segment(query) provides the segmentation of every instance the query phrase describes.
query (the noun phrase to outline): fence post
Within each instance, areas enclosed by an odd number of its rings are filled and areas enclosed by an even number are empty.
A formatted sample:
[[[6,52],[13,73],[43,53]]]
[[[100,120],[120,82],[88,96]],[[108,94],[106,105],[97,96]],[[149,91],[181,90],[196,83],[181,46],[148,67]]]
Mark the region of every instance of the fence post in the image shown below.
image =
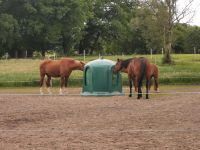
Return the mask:
[[[152,49],[150,49],[151,59],[153,58],[152,53]]]
[[[83,57],[85,63],[85,49],[83,53],[84,57],[84,59]]]
[[[196,60],[196,47],[194,47],[194,57]]]
[[[25,54],[26,59],[28,54],[26,49]]]
[[[6,58],[6,62],[9,56],[8,52],[6,52],[5,56]]]

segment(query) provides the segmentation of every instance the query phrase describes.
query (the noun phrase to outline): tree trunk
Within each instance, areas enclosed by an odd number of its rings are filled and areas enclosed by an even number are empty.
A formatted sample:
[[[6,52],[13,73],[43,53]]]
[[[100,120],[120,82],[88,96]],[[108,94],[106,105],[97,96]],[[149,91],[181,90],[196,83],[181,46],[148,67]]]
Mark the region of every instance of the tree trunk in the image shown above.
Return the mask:
[[[171,64],[172,63],[171,54],[171,43],[166,43],[165,48],[164,61],[164,63]]]
[[[18,51],[15,51],[15,57],[17,60],[18,56]]]
[[[91,47],[89,54],[92,55],[94,51],[93,47],[92,49]]]
[[[172,46],[172,30],[171,32],[172,28],[168,28],[168,30],[166,34],[164,35],[166,35],[165,39],[165,43],[163,44],[165,44],[164,49],[164,57],[163,62],[167,64],[171,64],[172,62],[171,56]]]
[[[42,50],[42,57],[45,58],[45,50]]]
[[[165,32],[164,51],[164,56],[163,63],[170,64],[172,63],[171,55],[172,45],[172,35],[173,23],[174,7],[173,8],[174,4],[175,1],[167,0],[169,1],[165,1],[167,2],[168,10],[168,16],[167,21],[168,19],[166,26],[166,28],[163,28],[167,30],[163,32]]]
[[[66,55],[67,54],[69,50],[69,46],[67,40],[68,40],[66,36],[65,37],[64,33],[62,33],[62,39],[63,53]]]
[[[97,45],[100,35],[100,33],[98,31],[96,38],[95,38],[93,46],[92,46],[90,51],[90,55],[92,55],[95,50],[96,48],[97,50]]]

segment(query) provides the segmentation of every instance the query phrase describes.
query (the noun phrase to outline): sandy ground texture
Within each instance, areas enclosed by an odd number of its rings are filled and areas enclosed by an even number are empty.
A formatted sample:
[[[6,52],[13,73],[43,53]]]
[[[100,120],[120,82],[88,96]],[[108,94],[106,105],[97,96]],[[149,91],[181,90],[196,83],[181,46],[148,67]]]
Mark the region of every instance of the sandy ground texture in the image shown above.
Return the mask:
[[[152,96],[150,100],[137,100],[135,96],[129,99],[128,96],[100,97],[63,96],[15,95],[0,95],[0,150],[37,149],[62,149],[83,149],[87,150],[92,149],[124,149],[159,150],[165,149],[174,150],[196,150],[200,149],[200,94],[194,93],[181,93],[175,94]],[[199,86],[193,88],[180,86],[179,89],[175,88],[169,88],[164,91],[172,92],[176,90],[181,91],[200,91]]]

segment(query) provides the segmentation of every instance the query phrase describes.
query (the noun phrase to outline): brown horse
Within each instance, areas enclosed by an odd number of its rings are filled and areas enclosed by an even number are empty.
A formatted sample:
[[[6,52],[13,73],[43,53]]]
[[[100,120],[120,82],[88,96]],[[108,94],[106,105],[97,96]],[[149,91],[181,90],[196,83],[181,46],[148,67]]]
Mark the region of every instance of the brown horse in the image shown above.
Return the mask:
[[[146,76],[147,68],[148,64],[149,66],[149,61],[145,58],[142,57],[138,58],[133,58],[125,60],[120,60],[118,59],[116,64],[113,70],[114,73],[121,71],[127,73],[128,75],[130,91],[129,97],[132,97],[132,81],[133,81],[136,93],[137,91],[138,93],[138,97],[136,98],[140,99],[142,96],[142,91],[141,86],[142,88],[142,82],[144,78]],[[148,94],[150,83],[149,85],[150,81],[147,77],[146,80],[146,99],[149,99]]]
[[[46,83],[48,90],[49,93],[51,94],[50,88],[48,88],[52,85],[50,83],[51,81],[51,77],[60,77],[61,79],[60,86],[60,94],[62,94],[62,89],[67,86],[68,79],[70,75],[73,70],[82,70],[83,72],[84,66],[85,65],[83,62],[69,58],[63,58],[59,60],[44,60],[40,65],[40,78],[41,76],[40,83],[40,93],[43,94],[42,89],[44,81],[45,75],[46,75],[48,79],[47,79]]]
[[[146,78],[150,78],[150,81],[153,76],[154,80],[154,89],[157,93],[159,91],[158,84],[159,73],[159,69],[158,69],[157,65],[153,64],[149,64],[147,67]],[[149,91],[151,86],[151,84],[149,87]]]
[[[150,88],[150,81],[152,77],[154,77],[155,83],[155,88],[157,91],[158,85],[158,70],[156,65],[150,64],[148,60],[145,58],[142,57],[138,58],[132,58],[125,60],[120,60],[118,59],[113,71],[116,72],[120,71],[124,72],[128,74],[130,91],[129,97],[132,97],[132,81],[133,81],[136,93],[137,91],[138,93],[138,97],[136,98],[140,99],[142,96],[142,88],[141,90],[142,83],[144,76],[146,79],[146,99],[150,98],[149,97],[148,95]]]

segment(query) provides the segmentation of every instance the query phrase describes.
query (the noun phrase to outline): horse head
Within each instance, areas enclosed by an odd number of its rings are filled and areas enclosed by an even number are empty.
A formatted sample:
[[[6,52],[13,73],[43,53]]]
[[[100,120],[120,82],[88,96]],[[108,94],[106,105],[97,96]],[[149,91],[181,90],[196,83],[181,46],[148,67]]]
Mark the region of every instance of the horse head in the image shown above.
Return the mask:
[[[85,63],[81,61],[80,62],[80,70],[83,71],[84,69]]]
[[[122,68],[122,60],[121,60],[118,58],[116,63],[113,69],[114,74],[115,73],[119,72]]]

